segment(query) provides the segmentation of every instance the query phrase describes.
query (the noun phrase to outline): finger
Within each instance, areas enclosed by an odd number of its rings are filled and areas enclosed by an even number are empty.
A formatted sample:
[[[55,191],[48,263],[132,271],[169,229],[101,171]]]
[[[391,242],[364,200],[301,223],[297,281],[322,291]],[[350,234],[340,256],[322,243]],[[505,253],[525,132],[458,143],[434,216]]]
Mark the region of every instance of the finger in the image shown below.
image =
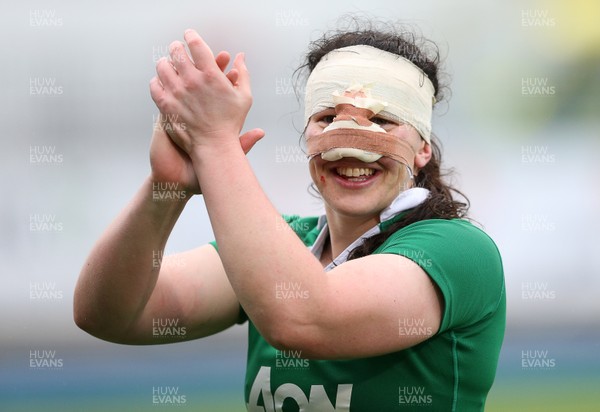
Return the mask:
[[[184,37],[187,44],[196,67],[200,70],[207,70],[216,66],[214,55],[209,47],[195,30],[189,29],[185,31]]]
[[[171,59],[171,63],[175,69],[179,74],[184,75],[190,72],[195,68],[194,63],[190,59],[186,50],[182,42],[176,41],[169,44],[169,51]]]
[[[220,51],[222,52],[219,52],[215,59],[216,64],[217,64],[222,72],[224,72],[228,65],[231,59],[231,57],[229,53],[225,51]]]
[[[261,129],[253,129],[240,136],[240,144],[245,154],[247,154],[257,142],[265,136],[265,132]]]
[[[159,79],[155,75],[150,81],[150,93],[153,100],[156,104],[157,104],[163,100],[165,93],[165,92],[164,88]]]
[[[173,66],[166,57],[161,57],[157,63],[156,70],[158,77],[164,88],[168,89],[172,88],[175,84],[177,80],[178,75],[175,70]]]
[[[234,59],[232,71],[235,69],[238,72],[236,81],[234,85],[249,92],[250,92],[250,77],[249,73],[245,64],[245,57],[244,53],[238,53]]]
[[[226,76],[230,81],[232,85],[236,86],[238,81],[239,75],[239,71],[236,69],[231,69],[226,75]]]

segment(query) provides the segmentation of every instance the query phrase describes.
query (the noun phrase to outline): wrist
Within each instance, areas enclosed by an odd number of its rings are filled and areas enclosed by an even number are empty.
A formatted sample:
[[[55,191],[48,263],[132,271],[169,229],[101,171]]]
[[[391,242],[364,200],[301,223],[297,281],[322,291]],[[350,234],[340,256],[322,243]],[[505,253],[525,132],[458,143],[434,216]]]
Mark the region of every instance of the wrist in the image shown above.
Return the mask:
[[[194,145],[190,150],[189,155],[193,164],[212,162],[214,160],[218,161],[222,164],[229,158],[244,155],[243,149],[241,148],[239,139],[237,135],[231,135],[231,137],[227,136],[219,137],[207,143]],[[213,141],[218,139],[218,142]]]

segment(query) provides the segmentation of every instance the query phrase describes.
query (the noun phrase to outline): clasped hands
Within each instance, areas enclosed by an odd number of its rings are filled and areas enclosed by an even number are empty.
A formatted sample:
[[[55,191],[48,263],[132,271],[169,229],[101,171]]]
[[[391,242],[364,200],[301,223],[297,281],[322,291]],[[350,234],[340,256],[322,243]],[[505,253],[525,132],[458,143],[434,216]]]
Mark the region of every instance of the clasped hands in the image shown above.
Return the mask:
[[[163,123],[160,129],[166,130],[172,142],[192,160],[195,156],[201,156],[202,149],[209,146],[216,147],[225,144],[240,144],[245,153],[249,151],[254,144],[264,136],[262,129],[253,129],[241,136],[239,135],[252,102],[250,80],[243,53],[237,54],[229,71],[225,71],[231,60],[229,53],[222,51],[215,57],[209,47],[195,30],[186,30],[184,37],[189,50],[188,54],[183,43],[176,41],[169,45],[170,58],[164,57],[158,61],[156,67],[157,75],[150,82],[150,90],[152,98],[161,113],[159,121]],[[164,142],[157,144],[153,141],[151,152],[151,162],[155,170],[156,157],[160,158],[161,153],[156,153],[169,145]],[[196,191],[200,193],[199,186]]]

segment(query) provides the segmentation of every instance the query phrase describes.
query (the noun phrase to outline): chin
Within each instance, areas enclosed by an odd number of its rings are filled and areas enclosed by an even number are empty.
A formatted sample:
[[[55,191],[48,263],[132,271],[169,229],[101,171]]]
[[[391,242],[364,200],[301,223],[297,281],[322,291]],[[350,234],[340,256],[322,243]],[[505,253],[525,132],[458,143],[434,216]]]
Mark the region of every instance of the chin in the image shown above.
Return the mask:
[[[374,205],[363,205],[356,204],[360,201],[357,199],[349,199],[343,202],[338,201],[334,203],[328,202],[327,203],[328,208],[333,212],[340,215],[347,217],[356,218],[370,218],[375,217],[378,219],[381,212],[385,208],[380,208]]]

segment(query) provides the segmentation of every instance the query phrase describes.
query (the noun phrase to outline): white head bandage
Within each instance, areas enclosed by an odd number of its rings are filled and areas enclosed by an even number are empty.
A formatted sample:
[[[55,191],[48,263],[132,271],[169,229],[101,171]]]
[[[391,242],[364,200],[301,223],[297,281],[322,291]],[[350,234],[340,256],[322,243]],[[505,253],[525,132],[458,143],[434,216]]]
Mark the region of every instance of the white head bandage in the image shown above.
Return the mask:
[[[365,45],[357,45],[334,50],[325,55],[313,70],[307,81],[305,99],[305,125],[313,114],[335,106],[340,103],[339,97],[353,85],[361,85],[367,88],[370,96],[364,100],[364,106],[356,99],[352,104],[356,107],[377,108],[374,112],[386,119],[400,123],[409,124],[415,128],[426,142],[430,143],[432,109],[435,101],[433,85],[425,73],[410,61],[398,55]]]

